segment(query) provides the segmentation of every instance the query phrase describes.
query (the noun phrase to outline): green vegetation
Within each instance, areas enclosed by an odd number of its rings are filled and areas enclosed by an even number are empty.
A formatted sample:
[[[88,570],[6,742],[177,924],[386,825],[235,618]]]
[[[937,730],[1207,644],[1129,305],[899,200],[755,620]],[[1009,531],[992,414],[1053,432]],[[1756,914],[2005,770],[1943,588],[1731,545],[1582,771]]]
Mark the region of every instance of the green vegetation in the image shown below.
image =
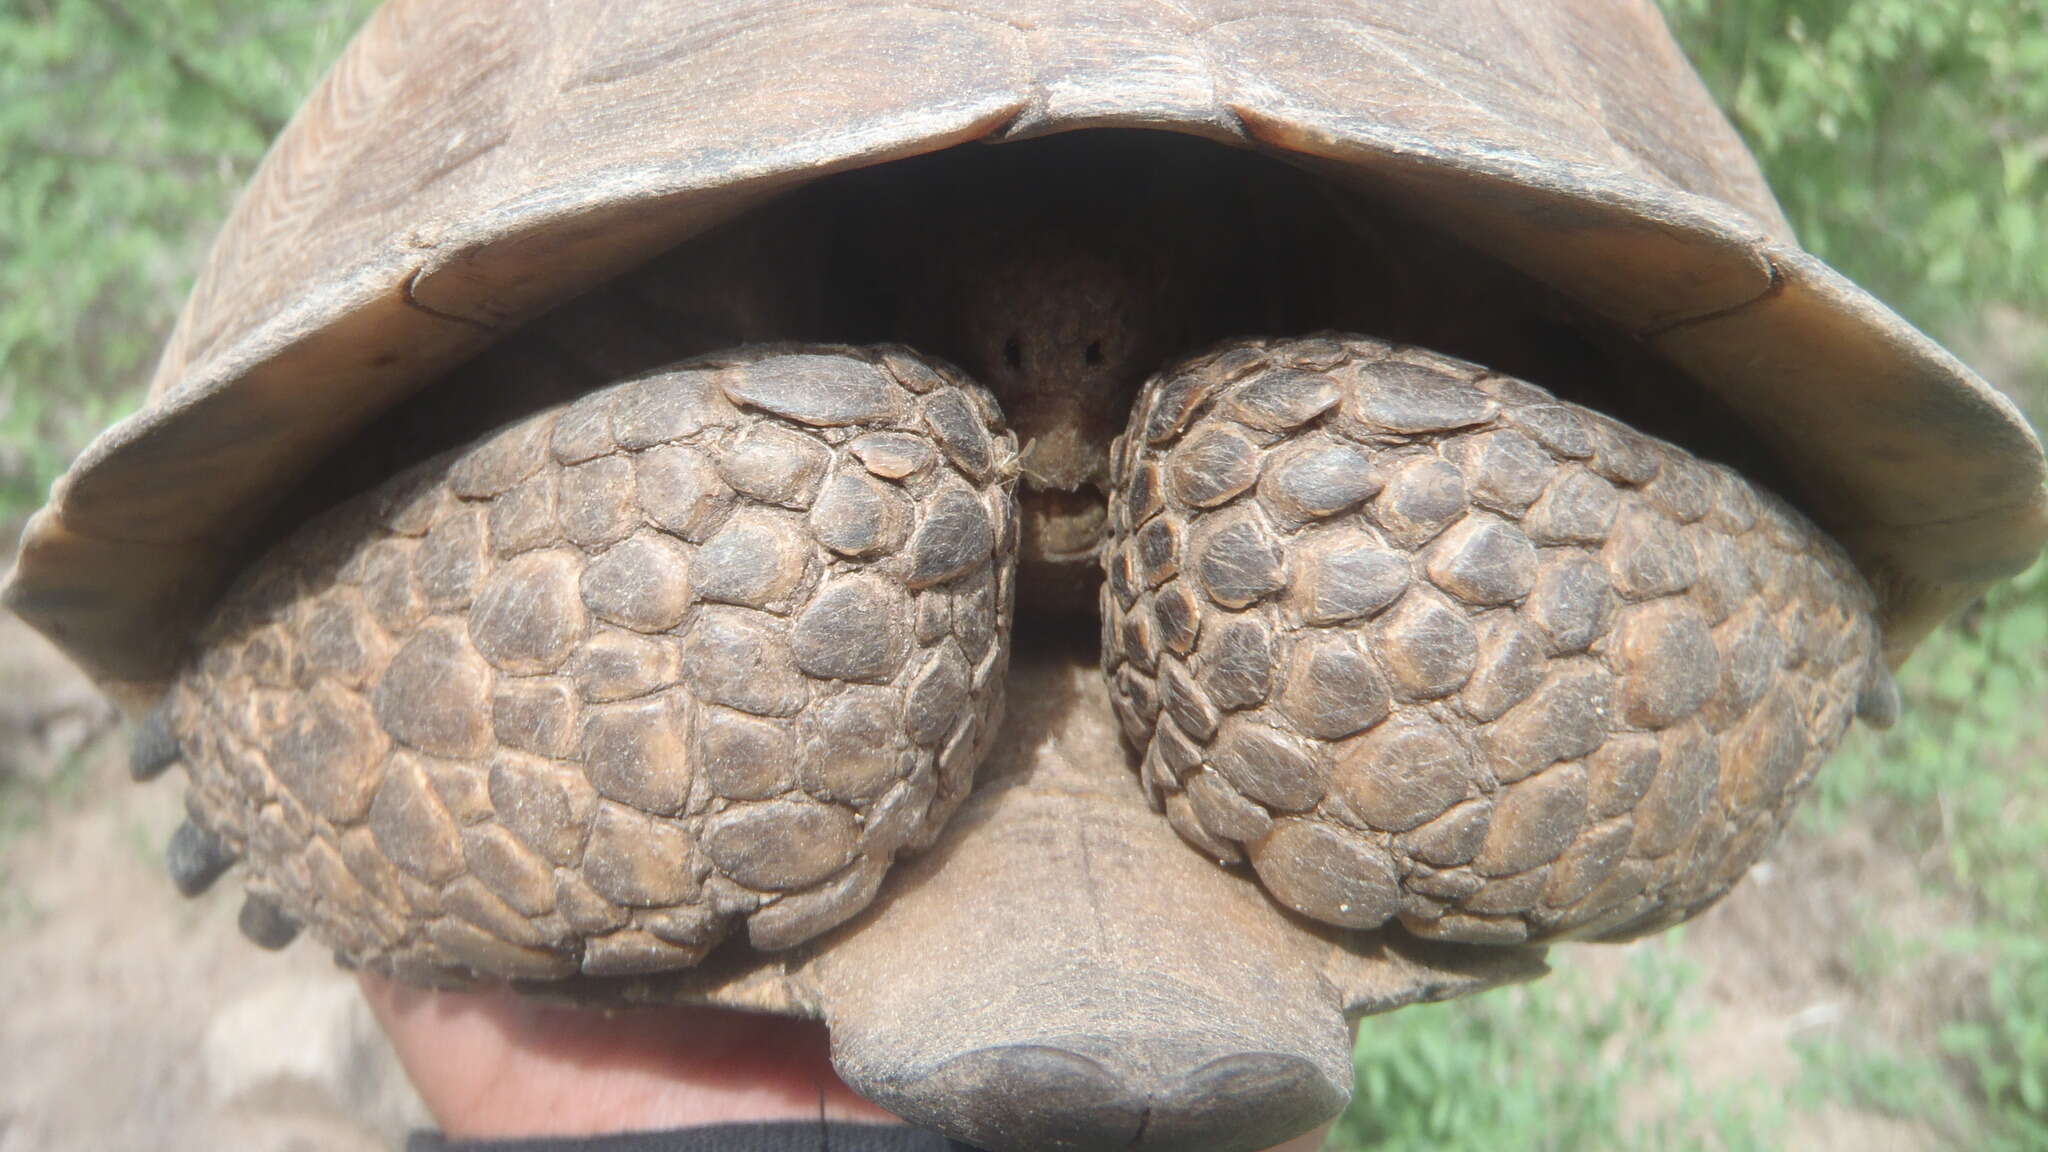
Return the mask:
[[[2041,773],[2048,757],[2048,574],[2048,560],[1993,592],[1917,654],[1905,680],[1908,719],[1891,733],[1860,735],[1822,775],[1807,815],[1821,829],[1851,820],[1880,830],[1887,845],[1924,863],[1927,880],[1957,905],[1958,926],[1922,944],[1939,953],[1938,962],[1982,973],[1971,1013],[1944,1026],[1923,1061],[1943,1060],[1984,1113],[1980,1147],[2048,1147],[2048,899],[2042,868],[2048,857],[2048,796]]]
[[[1619,976],[1606,985],[1567,963],[1545,981],[1461,1001],[1408,1009],[1362,1022],[1354,1061],[1358,1072],[1355,1100],[1332,1134],[1328,1148],[1397,1152],[1491,1152],[1496,1149],[1668,1148],[1701,1145],[1742,1149],[1775,1147],[1780,1107],[1759,1094],[1695,1085],[1681,1047],[1703,1024],[1686,995],[1697,974],[1667,941],[1634,949]],[[1637,1102],[1652,1094],[1661,1100],[1658,1109],[1638,1107]]]
[[[2048,305],[2048,78],[2048,8],[2033,0],[1662,0],[1675,32],[1758,157],[1803,242],[1922,325],[1951,337],[1991,304]]]
[[[1671,936],[1630,953],[1622,977],[1601,984],[1563,950],[1560,975],[1533,986],[1366,1021],[1358,1051],[1358,1101],[1331,1142],[1334,1149],[1780,1147],[1795,1116],[1836,1105],[1913,1120],[1949,1143],[1979,1147],[2048,1147],[2048,786],[2048,563],[1993,593],[1925,647],[1905,676],[1906,718],[1893,733],[1858,735],[1822,776],[1800,833],[1819,837],[1858,827],[1918,868],[1952,917],[1946,930],[1888,935],[1876,926],[1856,950],[1872,975],[1907,965],[1943,965],[1969,973],[1963,1007],[1926,1038],[1846,1025],[1802,1041],[1799,1082],[1694,1084],[1685,1052],[1707,1026],[1696,974]],[[0,19],[0,521],[23,514],[91,433],[134,405],[151,362],[230,196],[371,0],[8,0]],[[1987,315],[2018,316],[2033,342],[2001,379],[2040,420],[2048,411],[2048,149],[2048,9],[2032,0],[1662,0],[1677,33],[1757,154],[1804,242],[1951,344],[1982,348]]]
[[[227,205],[317,75],[373,4],[368,0],[10,0],[0,7],[0,262],[0,523],[39,504],[51,482],[92,433],[136,406],[151,365]]]

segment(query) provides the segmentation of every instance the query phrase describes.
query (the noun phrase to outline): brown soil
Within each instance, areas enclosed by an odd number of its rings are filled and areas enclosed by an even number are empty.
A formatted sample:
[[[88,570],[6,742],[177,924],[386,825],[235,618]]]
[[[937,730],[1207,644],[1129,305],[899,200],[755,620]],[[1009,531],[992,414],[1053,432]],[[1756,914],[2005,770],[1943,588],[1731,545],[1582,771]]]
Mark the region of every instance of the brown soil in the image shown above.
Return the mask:
[[[311,943],[271,956],[246,944],[235,929],[237,886],[231,880],[207,897],[188,903],[176,897],[158,862],[163,845],[182,815],[181,785],[171,778],[141,787],[126,780],[126,737],[101,722],[102,738],[77,747],[72,724],[17,724],[8,730],[11,770],[0,781],[0,1006],[0,1152],[245,1149],[255,1152],[375,1152],[396,1146],[423,1114],[354,991],[353,982]],[[0,684],[37,687],[45,706],[76,699],[84,681],[35,635],[10,617],[0,616]]]

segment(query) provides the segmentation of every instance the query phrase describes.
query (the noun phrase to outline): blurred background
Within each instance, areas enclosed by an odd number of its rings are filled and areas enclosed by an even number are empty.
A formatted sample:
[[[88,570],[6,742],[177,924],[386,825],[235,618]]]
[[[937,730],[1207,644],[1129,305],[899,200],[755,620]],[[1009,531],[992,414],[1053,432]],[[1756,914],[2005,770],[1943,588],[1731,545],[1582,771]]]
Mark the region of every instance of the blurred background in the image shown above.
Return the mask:
[[[1508,1148],[2048,1148],[2048,564],[1994,591],[1923,648],[1905,672],[1905,719],[1883,736],[1859,729],[1826,770],[1785,839],[1726,902],[1685,928],[1637,945],[1553,950],[1554,976],[1526,988],[1369,1019],[1360,1030],[1357,1100],[1330,1142],[1333,1150]],[[125,733],[84,681],[20,623],[0,615],[0,1152],[124,1148],[389,1149],[422,1116],[345,979],[310,945],[271,957],[236,936],[232,895],[178,902],[157,863],[179,814],[178,787],[124,784]],[[0,0],[0,545],[5,545],[91,434],[131,408],[231,195],[372,2],[363,0]],[[1679,39],[1754,150],[1805,243],[1968,359],[2042,426],[2048,419],[2048,5],[2041,0],[1662,0]]]

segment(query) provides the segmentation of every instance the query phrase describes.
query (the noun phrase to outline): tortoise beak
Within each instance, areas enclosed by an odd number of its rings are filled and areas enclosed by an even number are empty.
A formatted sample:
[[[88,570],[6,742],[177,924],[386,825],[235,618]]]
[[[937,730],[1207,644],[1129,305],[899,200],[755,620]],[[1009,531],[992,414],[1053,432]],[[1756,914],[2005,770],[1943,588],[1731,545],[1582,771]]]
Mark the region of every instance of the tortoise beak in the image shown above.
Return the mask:
[[[1193,1150],[1263,1149],[1310,1129],[1341,1111],[1351,1092],[1349,1015],[1459,994],[1542,972],[1539,951],[1430,945],[1393,933],[1343,932],[1307,922],[1277,907],[1247,875],[1219,868],[1183,842],[1148,804],[1127,762],[1099,671],[1083,658],[1032,656],[1012,667],[1009,720],[975,790],[933,850],[900,865],[874,907],[821,953],[814,965],[840,1074],[860,1093],[906,1118],[989,1150],[1162,1147]]]

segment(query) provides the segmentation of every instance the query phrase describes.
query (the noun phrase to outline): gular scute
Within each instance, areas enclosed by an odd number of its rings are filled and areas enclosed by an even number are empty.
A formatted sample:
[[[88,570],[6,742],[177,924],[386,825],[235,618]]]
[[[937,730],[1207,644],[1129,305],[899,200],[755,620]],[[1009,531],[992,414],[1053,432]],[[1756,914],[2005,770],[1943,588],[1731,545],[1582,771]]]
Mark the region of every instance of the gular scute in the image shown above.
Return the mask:
[[[911,372],[905,351],[770,349],[650,373],[527,418],[313,521],[272,550],[224,601],[164,713],[195,781],[194,804],[225,855],[244,860],[279,923],[306,923],[360,966],[417,979],[643,974],[693,964],[735,930],[762,946],[790,947],[854,915],[876,892],[894,854],[929,844],[964,795],[994,733],[1007,658],[1016,538],[1009,530],[1016,441],[950,369]]]
[[[1147,784],[1185,838],[1218,860],[1246,855],[1266,887],[1287,906],[1337,925],[1368,928],[1396,918],[1418,935],[1489,945],[1565,936],[1627,937],[1694,914],[1730,887],[1770,841],[1819,762],[1841,738],[1877,657],[1873,595],[1838,546],[1779,502],[1734,475],[1524,383],[1430,354],[1359,339],[1310,369],[1290,342],[1247,342],[1170,368],[1147,385],[1113,473],[1130,478],[1161,467],[1173,478],[1158,501],[1112,500],[1107,570],[1155,573],[1105,597],[1104,663]],[[1274,379],[1306,397],[1324,380],[1339,399],[1296,422],[1275,417]],[[1187,539],[1188,560],[1178,567],[1158,563],[1159,539]],[[1243,667],[1261,645],[1278,674],[1268,681]],[[1229,474],[1252,482],[1205,488],[1180,479]],[[1308,497],[1348,479],[1352,487],[1320,503]]]

